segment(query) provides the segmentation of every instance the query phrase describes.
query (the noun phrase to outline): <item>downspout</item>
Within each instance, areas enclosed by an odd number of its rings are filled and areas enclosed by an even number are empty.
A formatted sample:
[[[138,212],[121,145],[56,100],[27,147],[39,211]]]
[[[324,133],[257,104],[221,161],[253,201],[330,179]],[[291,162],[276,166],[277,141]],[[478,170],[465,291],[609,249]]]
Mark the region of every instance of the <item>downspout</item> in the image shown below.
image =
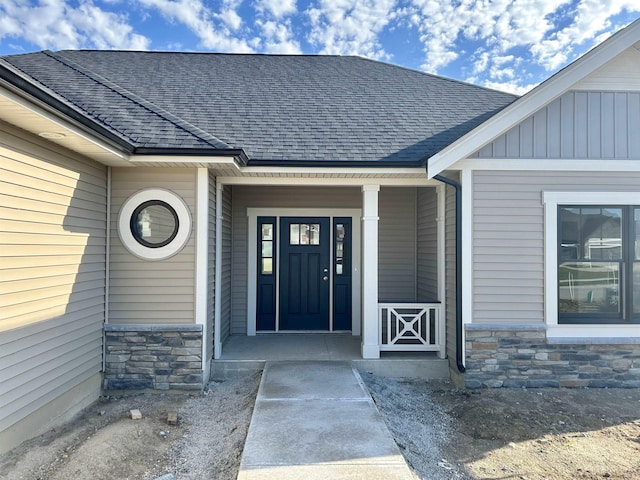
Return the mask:
[[[462,207],[462,201],[461,184],[456,181],[440,175],[434,175],[434,179],[453,187],[455,190],[455,221],[456,229],[455,240],[456,262],[456,273],[455,277],[456,293],[455,299],[456,311],[456,364],[459,372],[463,374],[466,370],[463,361],[462,354],[463,350],[462,339],[463,338],[462,331],[462,294],[461,290],[462,282],[462,240],[461,229]]]

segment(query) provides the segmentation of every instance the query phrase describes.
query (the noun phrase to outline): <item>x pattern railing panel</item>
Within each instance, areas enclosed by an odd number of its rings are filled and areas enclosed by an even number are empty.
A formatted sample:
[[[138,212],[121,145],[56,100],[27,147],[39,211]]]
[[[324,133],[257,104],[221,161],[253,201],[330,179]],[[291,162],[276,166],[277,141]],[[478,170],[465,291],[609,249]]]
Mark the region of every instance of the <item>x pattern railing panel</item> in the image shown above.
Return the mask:
[[[444,357],[444,341],[443,337],[444,327],[441,312],[441,305],[437,303],[384,303],[379,305],[380,335],[380,351],[437,351]]]

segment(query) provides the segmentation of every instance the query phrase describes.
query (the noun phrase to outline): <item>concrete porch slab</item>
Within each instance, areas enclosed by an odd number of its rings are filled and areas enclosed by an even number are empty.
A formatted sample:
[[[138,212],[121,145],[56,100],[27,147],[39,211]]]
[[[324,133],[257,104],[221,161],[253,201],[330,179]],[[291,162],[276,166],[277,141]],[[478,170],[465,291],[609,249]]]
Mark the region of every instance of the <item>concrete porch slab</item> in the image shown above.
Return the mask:
[[[244,336],[233,336],[228,338],[224,345],[221,358],[211,362],[211,379],[225,378],[233,375],[250,373],[262,370],[267,361],[351,361],[358,370],[363,373],[369,372],[378,375],[392,377],[403,377],[429,379],[449,379],[449,368],[447,360],[438,358],[434,352],[383,352],[380,359],[372,360],[361,359],[360,343],[362,338],[350,334],[318,333],[309,334],[297,333],[295,334],[267,334],[250,337]]]

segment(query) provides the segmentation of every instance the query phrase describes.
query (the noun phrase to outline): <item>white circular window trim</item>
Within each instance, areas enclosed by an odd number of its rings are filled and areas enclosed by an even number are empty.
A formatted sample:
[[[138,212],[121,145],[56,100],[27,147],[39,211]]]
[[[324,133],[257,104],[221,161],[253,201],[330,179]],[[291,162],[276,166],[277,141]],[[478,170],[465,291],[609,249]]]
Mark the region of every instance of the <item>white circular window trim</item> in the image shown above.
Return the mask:
[[[171,257],[178,253],[185,245],[189,239],[191,231],[191,215],[188,207],[182,198],[173,192],[159,188],[152,188],[139,191],[130,196],[124,203],[120,211],[118,219],[118,234],[123,244],[133,255],[146,260],[163,260]],[[131,217],[137,207],[146,202],[155,200],[164,202],[173,208],[178,218],[178,230],[172,241],[165,246],[154,248],[145,246],[138,242],[131,231]]]

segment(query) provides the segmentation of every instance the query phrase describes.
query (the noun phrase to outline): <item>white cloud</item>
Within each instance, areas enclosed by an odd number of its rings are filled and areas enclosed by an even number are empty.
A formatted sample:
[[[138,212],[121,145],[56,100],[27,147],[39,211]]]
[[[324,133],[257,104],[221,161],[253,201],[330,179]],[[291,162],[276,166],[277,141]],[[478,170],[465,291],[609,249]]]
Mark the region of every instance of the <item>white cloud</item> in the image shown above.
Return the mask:
[[[249,53],[253,50],[245,39],[235,37],[224,27],[217,28],[213,20],[216,15],[204,6],[201,0],[140,0],[141,5],[157,9],[163,17],[172,22],[179,22],[191,30],[199,38],[202,48],[233,53]]]
[[[412,0],[415,11],[413,17],[420,33],[425,53],[424,69],[435,72],[459,57],[460,45],[465,41],[479,41],[487,45],[486,49],[493,55],[500,55],[515,46],[533,44],[543,39],[545,34],[553,27],[546,17],[571,0],[525,0],[518,2],[510,0],[498,0],[491,2],[480,0],[461,2],[454,0]]]
[[[309,8],[306,12],[311,24],[311,30],[307,37],[310,43],[319,47],[321,54],[356,55],[379,59],[385,59],[391,57],[381,45],[378,36],[388,24],[396,4],[395,0],[320,0],[317,7]]]
[[[502,82],[486,81],[481,83],[484,87],[500,91],[505,92],[511,93],[517,95],[523,95],[538,85],[537,83],[532,84],[522,85],[516,81],[506,82]]]
[[[302,54],[299,42],[293,38],[290,22],[278,23],[274,21],[269,21],[257,20],[256,24],[262,31],[262,42],[264,52],[272,54]]]
[[[599,0],[584,0],[577,5],[571,24],[553,33],[546,39],[531,47],[531,53],[539,64],[549,71],[554,70],[558,68],[601,41],[621,27],[612,28],[610,18],[626,10],[632,12],[640,12],[640,4],[635,0],[614,0],[606,2]],[[575,51],[575,46],[581,46],[579,52]]]
[[[296,0],[256,0],[255,5],[256,10],[261,13],[267,13],[273,16],[274,18],[279,19],[285,16],[289,16],[297,13]]]
[[[147,50],[151,41],[142,35],[135,33],[126,15],[103,10],[90,1],[80,1],[76,7],[67,4],[62,0],[46,0],[34,3],[27,1],[18,3],[12,0],[0,0],[0,39],[7,37],[22,37],[42,49],[72,49],[87,48]]]
[[[475,50],[463,69],[468,70],[474,78],[488,78],[492,84],[515,92],[532,87],[523,77],[524,69],[518,67],[524,57],[530,64],[525,68],[530,71],[537,66],[551,72],[566,64],[621,27],[610,25],[610,18],[623,12],[640,12],[640,3],[636,0],[465,0],[410,0],[413,10],[408,18],[418,30],[425,55],[421,69],[436,73],[458,59],[463,59],[467,46]]]

